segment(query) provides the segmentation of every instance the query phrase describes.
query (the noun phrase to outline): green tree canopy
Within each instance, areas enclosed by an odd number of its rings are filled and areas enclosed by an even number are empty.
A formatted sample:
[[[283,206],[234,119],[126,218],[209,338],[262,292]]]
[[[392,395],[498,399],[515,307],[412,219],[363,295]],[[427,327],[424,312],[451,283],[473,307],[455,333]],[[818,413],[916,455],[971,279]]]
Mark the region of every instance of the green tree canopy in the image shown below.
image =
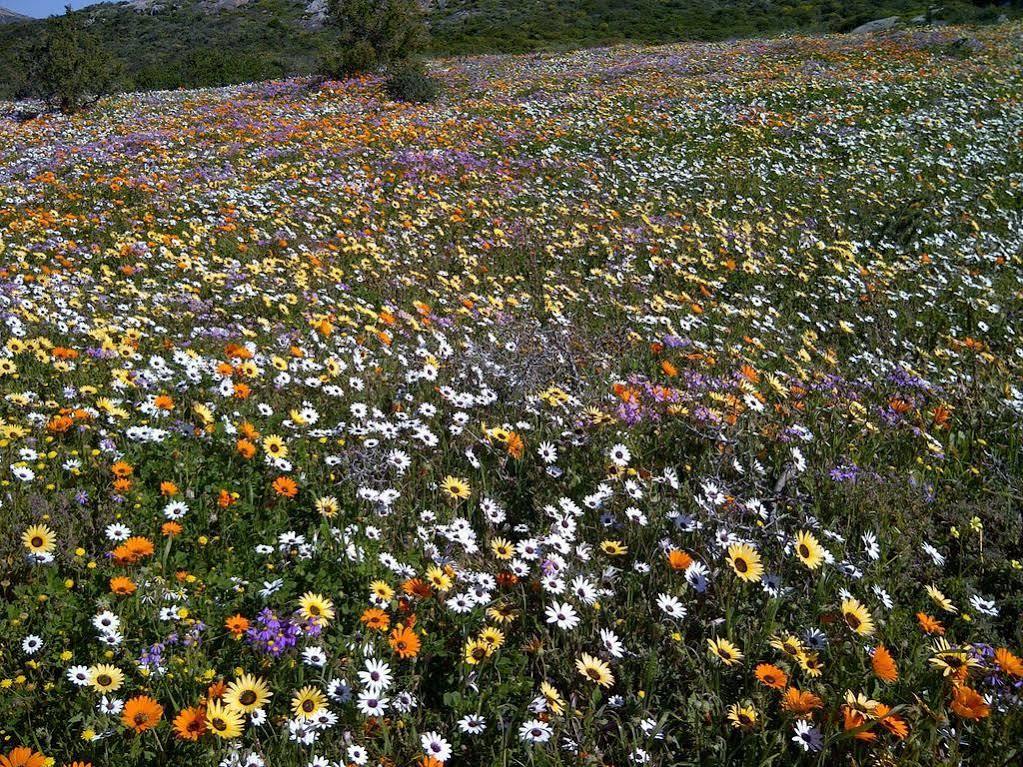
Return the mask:
[[[38,43],[28,49],[25,65],[30,92],[66,113],[74,112],[110,91],[116,79],[116,70],[112,60],[95,35],[86,28],[80,15],[72,12],[69,5],[65,14],[48,20],[45,30]]]
[[[326,70],[328,74],[343,76],[374,69],[379,66],[407,60],[423,50],[430,39],[416,0],[328,0],[328,24],[338,32],[337,49],[327,56]]]

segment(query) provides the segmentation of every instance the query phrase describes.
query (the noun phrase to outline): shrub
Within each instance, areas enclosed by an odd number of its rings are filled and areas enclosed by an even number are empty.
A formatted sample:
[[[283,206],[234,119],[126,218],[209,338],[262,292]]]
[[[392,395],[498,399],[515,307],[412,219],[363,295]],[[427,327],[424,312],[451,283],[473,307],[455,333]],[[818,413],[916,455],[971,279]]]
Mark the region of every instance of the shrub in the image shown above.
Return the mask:
[[[30,92],[66,113],[72,113],[109,92],[116,80],[116,70],[112,58],[102,46],[97,37],[84,27],[79,15],[72,12],[69,5],[65,15],[48,20],[43,36],[37,44],[28,48],[24,64],[28,74],[27,81]]]
[[[423,103],[431,101],[436,97],[438,90],[436,80],[429,76],[421,62],[409,60],[389,66],[385,89],[389,96],[397,101]]]
[[[378,64],[376,52],[372,45],[366,40],[359,40],[355,44],[340,50],[331,50],[325,53],[321,59],[320,70],[322,74],[334,79],[343,79],[360,73],[375,70]]]
[[[328,7],[328,25],[337,32],[337,42],[340,52],[327,56],[327,63],[336,62],[335,66],[324,74],[347,76],[406,59],[424,49],[428,39],[428,34],[416,0],[330,0]]]

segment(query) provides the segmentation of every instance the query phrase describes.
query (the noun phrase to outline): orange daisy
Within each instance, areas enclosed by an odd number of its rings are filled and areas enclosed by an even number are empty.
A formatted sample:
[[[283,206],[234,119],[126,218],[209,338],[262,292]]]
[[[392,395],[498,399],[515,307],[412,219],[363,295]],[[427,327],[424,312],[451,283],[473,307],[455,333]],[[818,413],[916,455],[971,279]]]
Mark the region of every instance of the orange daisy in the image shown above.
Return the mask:
[[[129,595],[135,592],[137,588],[133,581],[129,577],[118,576],[110,579],[109,585],[112,593],[119,595]]]
[[[905,739],[908,735],[909,729],[905,720],[899,715],[890,713],[891,709],[887,705],[878,703],[875,709],[875,713],[884,728],[901,740]]]
[[[412,578],[404,582],[401,588],[406,594],[423,598],[427,598],[431,596],[433,592],[431,586],[418,578]]]
[[[206,731],[205,708],[196,706],[183,709],[172,722],[176,736],[181,740],[197,741]]]
[[[111,470],[115,477],[120,478],[126,478],[131,476],[134,470],[131,465],[123,461],[117,461],[112,465]]]
[[[885,646],[882,644],[875,649],[872,659],[872,665],[875,675],[884,682],[894,682],[898,680],[899,674],[896,662]]]
[[[917,612],[916,617],[921,628],[925,633],[938,635],[942,635],[946,632],[943,626],[938,620],[927,614],[922,612]]]
[[[995,653],[995,659],[1000,668],[1006,673],[1018,677],[1023,677],[1023,661],[1006,648],[998,648]]]
[[[6,756],[0,754],[0,767],[43,767],[46,763],[46,758],[43,754],[36,752],[30,747],[14,747]]]
[[[848,706],[842,706],[844,725],[844,730],[849,731],[863,726],[867,721],[863,715],[858,711]],[[859,740],[868,741],[872,741],[876,740],[876,734],[867,729],[855,733],[854,737]]]
[[[768,687],[775,689],[783,689],[787,686],[788,678],[783,670],[771,664],[759,664],[755,670],[755,676],[761,683]]]
[[[250,625],[249,620],[240,614],[229,617],[225,620],[225,628],[236,638],[238,638],[247,631]]]
[[[122,711],[121,720],[125,727],[140,733],[155,728],[163,717],[163,708],[157,701],[147,695],[139,695],[127,701]]]
[[[977,720],[987,717],[990,713],[990,708],[979,693],[964,685],[956,686],[951,704],[952,710],[959,716],[966,719]]]
[[[279,476],[272,484],[273,490],[280,496],[288,498],[294,498],[298,492],[298,486],[296,482],[289,477],[285,476]]]
[[[386,612],[377,608],[367,608],[360,618],[360,621],[365,624],[368,628],[382,631],[386,631],[389,626],[390,619]]]
[[[417,655],[421,646],[421,642],[417,634],[409,628],[399,625],[390,633],[389,643],[392,648],[402,659],[413,658]]]
[[[801,691],[793,687],[789,687],[783,696],[781,702],[782,708],[787,711],[799,715],[805,715],[823,707],[823,700],[811,692],[807,691]]]
[[[692,564],[693,559],[687,552],[675,549],[668,551],[667,559],[672,569],[680,571],[686,570]]]
[[[154,544],[147,538],[139,536],[134,536],[125,541],[113,551],[113,559],[119,564],[133,564],[138,562],[154,553]]]
[[[212,701],[222,699],[227,689],[227,683],[223,680],[219,680],[208,686],[207,693],[207,698]]]

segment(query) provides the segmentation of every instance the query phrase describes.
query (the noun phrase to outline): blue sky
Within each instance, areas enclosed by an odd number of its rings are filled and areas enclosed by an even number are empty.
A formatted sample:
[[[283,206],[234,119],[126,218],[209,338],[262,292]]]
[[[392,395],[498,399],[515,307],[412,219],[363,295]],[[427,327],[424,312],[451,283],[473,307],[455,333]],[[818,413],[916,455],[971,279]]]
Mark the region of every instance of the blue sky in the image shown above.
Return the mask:
[[[62,13],[68,0],[0,0],[0,6],[25,15],[36,17],[43,17],[58,13]],[[92,4],[97,0],[71,0],[72,7],[79,8]]]

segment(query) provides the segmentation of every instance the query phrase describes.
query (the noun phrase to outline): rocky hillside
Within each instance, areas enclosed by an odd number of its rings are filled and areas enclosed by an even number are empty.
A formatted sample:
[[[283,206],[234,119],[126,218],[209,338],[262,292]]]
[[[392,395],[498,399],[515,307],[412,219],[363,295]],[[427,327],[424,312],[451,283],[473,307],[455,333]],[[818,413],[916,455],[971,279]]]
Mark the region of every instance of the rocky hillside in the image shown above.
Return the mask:
[[[29,18],[23,15],[2,7],[0,7],[0,24],[4,24],[30,20]]]
[[[1007,9],[951,0],[938,9],[929,9],[925,0],[630,0],[421,0],[432,32],[434,53],[522,52],[630,42],[656,42],[692,39],[717,40],[797,30],[845,32],[874,19],[896,16],[907,21],[916,17],[954,21],[994,21]],[[312,71],[321,50],[332,43],[323,25],[327,0],[128,0],[117,3],[102,3],[79,11],[123,64],[124,87],[132,89],[159,89],[206,86],[275,78]],[[12,96],[23,86],[18,57],[44,23],[35,19],[27,23],[0,26],[0,97]]]

